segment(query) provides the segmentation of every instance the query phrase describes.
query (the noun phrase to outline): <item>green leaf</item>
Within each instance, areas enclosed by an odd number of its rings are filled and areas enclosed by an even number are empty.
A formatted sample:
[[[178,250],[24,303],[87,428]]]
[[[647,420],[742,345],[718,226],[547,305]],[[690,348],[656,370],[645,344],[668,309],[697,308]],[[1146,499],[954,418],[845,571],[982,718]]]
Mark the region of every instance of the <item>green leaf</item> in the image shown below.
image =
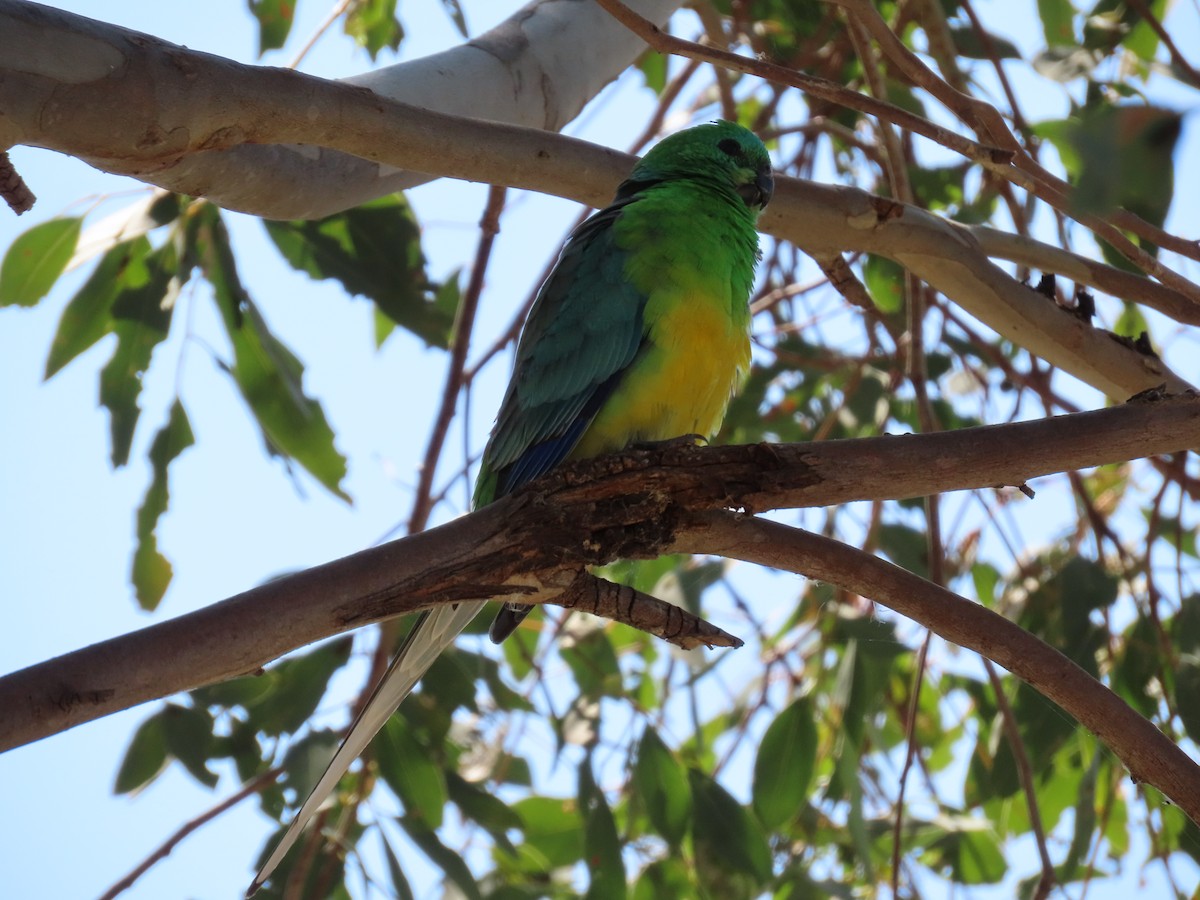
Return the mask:
[[[453,771],[444,771],[448,798],[458,806],[463,815],[479,824],[490,834],[497,845],[511,855],[517,854],[507,835],[508,830],[521,829],[522,821],[518,814],[494,794],[476,784],[467,781]]]
[[[1075,187],[1071,199],[1073,209],[1082,213],[1105,215],[1117,208],[1125,208],[1159,227],[1164,222],[1174,195],[1174,152],[1181,130],[1182,118],[1177,111],[1138,104],[1115,106],[1105,102],[1086,107],[1069,120],[1039,123],[1034,130],[1054,143]],[[1104,243],[1105,259],[1114,265],[1134,272],[1134,266]],[[1156,253],[1157,247],[1145,240],[1135,239],[1147,252]]]
[[[283,47],[286,41],[294,20],[295,0],[249,0],[249,9],[259,23],[259,57],[269,51]]]
[[[82,218],[55,218],[37,225],[18,236],[9,248],[0,266],[0,307],[12,305],[33,306],[50,291],[71,258],[80,235]]]
[[[255,729],[271,736],[295,732],[309,720],[323,696],[334,673],[348,661],[352,643],[352,636],[343,636],[323,644],[306,653],[286,659],[269,669],[265,674],[238,680],[265,681],[271,686],[269,692],[254,691],[252,698],[247,697],[244,704]]]
[[[1200,658],[1192,653],[1182,659],[1175,675],[1175,701],[1179,717],[1192,740],[1200,742]]]
[[[985,43],[977,29],[971,26],[951,26],[949,30],[951,38],[960,56],[971,59],[990,59],[994,57],[1000,59],[1022,59],[1021,54],[1015,44],[1008,40],[995,34],[989,34],[990,41]]]
[[[112,309],[117,299],[123,292],[134,289],[148,278],[147,258],[151,252],[151,245],[144,236],[115,246],[104,255],[90,277],[65,307],[47,358],[44,377],[49,379],[74,358],[91,347],[100,339],[114,330],[116,323],[112,316]]]
[[[468,27],[459,0],[441,0],[444,9],[455,25],[460,35],[464,38],[468,38],[469,34]]]
[[[642,73],[647,87],[659,96],[666,87],[668,70],[666,57],[662,54],[649,48],[642,55],[636,64]]]
[[[321,777],[341,742],[342,734],[331,730],[318,730],[307,733],[300,740],[289,743],[282,765],[284,772],[282,786],[291,789],[294,807],[308,795]],[[265,810],[276,815],[281,815],[284,808],[281,795],[277,806],[268,793],[264,793],[263,804]],[[349,774],[342,778],[357,778],[357,774]]]
[[[661,898],[680,898],[700,896],[692,879],[692,870],[682,858],[677,856],[669,856],[654,861],[644,869],[638,877],[632,895],[633,900],[661,900]]]
[[[316,279],[336,279],[349,294],[367,296],[390,320],[416,334],[432,346],[449,347],[449,338],[459,300],[457,273],[436,289],[428,280],[420,239],[420,228],[407,202],[400,194],[384,197],[316,221],[263,221],[268,233],[289,264]],[[380,341],[387,336],[377,324],[376,339]]]
[[[763,886],[771,877],[771,856],[766,840],[758,825],[743,806],[709,776],[695,768],[689,768],[688,775],[694,804],[693,835],[697,857],[730,874],[743,876],[756,888]]]
[[[798,699],[777,716],[768,728],[760,745],[755,764],[752,790],[754,807],[760,821],[768,831],[777,829],[799,814],[806,805],[815,764],[818,739],[814,708],[808,698],[803,697]]]
[[[1037,7],[1047,45],[1051,47],[1075,47],[1078,41],[1074,28],[1075,10],[1070,0],[1038,0]]]
[[[394,850],[384,831],[380,829],[381,839],[385,852],[385,856],[395,895],[398,900],[415,900],[415,896]]]
[[[234,365],[229,371],[258,423],[269,451],[296,461],[333,494],[349,502],[350,497],[339,487],[347,469],[346,459],[334,447],[334,434],[319,403],[303,393],[303,365],[291,351],[273,335],[239,280],[227,232],[216,208],[208,205],[197,215],[197,245],[200,265],[213,288],[234,352]]]
[[[1124,47],[1146,63],[1150,63],[1154,61],[1160,42],[1159,35],[1139,13],[1136,23],[1121,43]],[[1168,0],[1151,0],[1146,4],[1153,15],[1161,24],[1168,10]]]
[[[396,0],[362,0],[351,5],[345,17],[344,31],[369,53],[373,61],[385,46],[393,50],[397,49],[404,36],[404,30],[395,15]]]
[[[434,831],[425,826],[422,822],[410,820],[407,816],[402,816],[398,821],[413,841],[446,875],[448,879],[470,900],[483,900],[477,883],[470,870],[460,855],[443,844]]]
[[[118,795],[135,792],[155,779],[167,767],[168,755],[164,724],[164,714],[162,710],[143,722],[136,730],[123,759],[117,775],[114,790]]]
[[[595,785],[590,755],[579,764],[579,805],[584,817],[584,839],[586,851],[586,862],[590,875],[590,881],[586,897],[590,900],[623,900],[627,896],[626,875],[622,857],[622,844],[612,812],[602,791]]]
[[[522,819],[525,840],[518,849],[523,855],[522,866],[528,871],[547,873],[557,868],[572,865],[584,858],[584,828],[575,800],[533,796],[517,802],[512,807]]]
[[[691,819],[692,797],[684,768],[651,727],[647,726],[638,747],[632,781],[635,797],[644,808],[655,830],[673,847],[677,847],[685,836]]]
[[[214,719],[204,710],[169,703],[163,714],[163,732],[167,748],[174,757],[179,760],[193,777],[210,788],[217,784],[218,776],[207,767],[213,745]]]
[[[145,194],[129,205],[107,216],[84,230],[80,237],[69,265],[81,263],[95,256],[105,254],[122,245],[135,242],[159,227],[176,221],[190,199],[175,193],[155,189]]]
[[[942,817],[938,822],[940,837],[930,841],[921,861],[933,869],[948,869],[951,880],[961,884],[993,884],[1001,880],[1007,872],[1007,866],[995,835],[985,822],[964,817]]]
[[[131,577],[139,604],[144,610],[153,610],[158,606],[172,577],[171,563],[158,551],[156,532],[158,522],[168,505],[168,467],[185,449],[194,443],[194,436],[181,402],[177,399],[171,409],[168,421],[155,437],[148,454],[154,476],[138,511],[136,522],[137,546],[133,556]]]
[[[904,270],[892,260],[869,253],[863,266],[864,283],[873,302],[880,311],[886,314],[898,314],[904,309]]]
[[[604,630],[597,628],[587,632],[573,642],[562,642],[559,649],[560,655],[570,668],[582,695],[594,699],[604,696],[620,696],[622,692],[622,679],[616,655],[610,640]]]
[[[382,777],[404,804],[406,821],[433,829],[441,827],[447,795],[447,789],[441,768],[435,763],[431,750],[421,742],[400,716],[391,716],[372,744]]]
[[[174,245],[169,243],[145,256],[145,266],[127,266],[120,279],[120,289],[111,302],[112,330],[117,334],[117,344],[112,356],[100,373],[100,403],[109,410],[113,467],[127,464],[135,429],[141,411],[138,401],[154,349],[167,337],[174,308],[174,297],[188,274],[181,269]]]
[[[927,577],[928,567],[928,537],[922,532],[903,524],[891,523],[879,526],[878,537],[880,547],[895,564],[923,577]]]

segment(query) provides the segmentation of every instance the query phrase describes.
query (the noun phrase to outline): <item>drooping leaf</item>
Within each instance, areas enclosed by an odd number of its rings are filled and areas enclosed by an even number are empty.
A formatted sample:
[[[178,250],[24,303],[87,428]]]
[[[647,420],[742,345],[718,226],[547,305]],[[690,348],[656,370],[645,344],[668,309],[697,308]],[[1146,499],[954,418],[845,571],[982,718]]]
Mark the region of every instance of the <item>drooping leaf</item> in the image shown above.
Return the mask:
[[[295,0],[248,0],[251,12],[259,23],[259,57],[271,50],[282,48],[285,44],[294,20]]]
[[[177,220],[189,199],[178,194],[160,189],[154,189],[127,206],[114,212],[86,228],[80,236],[67,268],[73,268],[98,255],[107,254],[121,245],[133,243],[158,228]]]
[[[158,549],[156,531],[159,520],[167,508],[169,496],[168,483],[168,467],[185,449],[195,442],[188,419],[181,402],[177,399],[170,411],[168,421],[155,437],[148,455],[154,477],[137,512],[136,527],[137,546],[132,561],[131,578],[139,604],[145,610],[154,610],[161,600],[172,577],[172,565]]]
[[[1174,152],[1181,130],[1182,118],[1177,111],[1143,105],[1115,105],[1100,103],[1081,109],[1072,119],[1039,123],[1034,130],[1054,143],[1075,187],[1070,200],[1079,212],[1106,215],[1118,207],[1129,210],[1157,226],[1164,222],[1174,195]],[[1133,271],[1137,271],[1125,258],[1104,243],[1106,260],[1111,264]],[[1139,239],[1142,248],[1151,253],[1157,253],[1157,246]]]
[[[759,747],[754,768],[753,793],[754,808],[763,826],[769,830],[777,829],[799,813],[804,807],[808,798],[815,762],[818,739],[814,708],[808,698],[803,697],[796,700],[777,716],[768,728]]]
[[[272,332],[240,282],[227,232],[216,207],[207,206],[196,215],[198,262],[214,289],[224,324],[234,351],[234,363],[229,372],[259,425],[269,451],[296,461],[332,493],[345,500],[351,499],[340,486],[346,472],[346,459],[334,446],[334,435],[319,402],[306,395],[303,388],[303,364]]]
[[[373,61],[384,46],[396,51],[404,36],[404,30],[396,16],[396,0],[360,0],[350,5],[345,17],[344,31],[369,53]]]
[[[385,852],[385,856],[395,895],[400,900],[415,900],[415,895],[392,846],[385,833],[380,829],[381,839]]]
[[[526,872],[546,872],[576,863],[584,858],[584,826],[575,799],[561,799],[544,796],[532,796],[514,803],[512,807],[522,819],[525,841],[517,848],[522,857],[521,866]]]
[[[689,767],[688,774],[694,805],[693,836],[697,857],[730,874],[744,877],[749,884],[760,888],[771,876],[771,856],[766,840],[758,825],[743,806],[712,778],[698,769]]]
[[[166,767],[169,760],[163,718],[163,711],[159,711],[143,722],[135,732],[118,771],[114,788],[115,793],[122,794],[134,792],[153,781]]]
[[[692,877],[692,871],[686,862],[679,856],[670,856],[656,860],[644,868],[638,877],[632,893],[632,900],[657,900],[668,897],[689,897],[698,895],[697,889]]]
[[[163,712],[163,732],[167,748],[173,757],[179,760],[193,777],[210,788],[215,786],[218,780],[217,774],[210,770],[207,764],[212,755],[214,735],[214,720],[205,710],[170,703]]]
[[[256,691],[250,696],[244,695],[243,703],[256,730],[274,736],[297,731],[311,717],[324,694],[334,673],[348,661],[352,643],[351,636],[343,636],[320,645],[305,653],[285,659],[268,669],[265,674],[238,680],[230,684],[248,680],[257,683],[266,682],[271,686],[268,692]],[[214,694],[204,694],[206,700]]]
[[[453,771],[444,771],[448,798],[459,808],[462,814],[487,830],[496,844],[514,857],[516,852],[508,836],[507,831],[521,828],[522,820],[517,813],[493,793],[476,784],[467,781]]]
[[[986,822],[964,817],[946,818],[939,820],[937,828],[941,835],[929,843],[921,861],[935,869],[948,869],[951,880],[958,883],[972,885],[997,883],[1007,872],[1007,866],[994,834],[990,832]]]
[[[12,305],[33,306],[48,293],[64,270],[73,253],[81,231],[82,218],[54,218],[33,227],[16,238],[0,263],[0,307]]]
[[[405,808],[405,818],[411,823],[434,829],[441,827],[447,795],[447,791],[441,768],[435,763],[429,747],[421,742],[400,716],[391,716],[373,743],[380,772],[385,781],[401,800]]]
[[[469,868],[458,853],[446,846],[438,837],[436,833],[420,821],[410,820],[408,816],[403,816],[398,820],[410,838],[445,874],[448,880],[470,900],[483,900],[477,883]]]
[[[457,275],[450,276],[439,288],[429,281],[420,242],[420,228],[403,196],[391,195],[322,219],[311,221],[264,221],[267,232],[290,265],[316,279],[336,279],[349,294],[369,297],[389,319],[434,346],[447,347],[459,299]],[[377,333],[377,342],[387,335]]]
[[[1037,7],[1047,45],[1051,47],[1071,47],[1077,45],[1077,38],[1074,29],[1075,10],[1070,0],[1038,0]]]
[[[589,631],[572,642],[563,644],[560,648],[560,654],[571,670],[582,694],[588,698],[597,699],[602,696],[619,696],[622,691],[622,681],[618,662],[610,640],[604,630],[598,628]]]
[[[63,312],[47,358],[44,377],[49,379],[68,363],[113,330],[116,324],[112,314],[114,303],[123,292],[134,288],[148,278],[147,258],[151,252],[150,243],[144,236],[119,244],[106,253],[86,282],[68,303]]]
[[[686,834],[691,817],[692,797],[684,768],[651,727],[647,727],[638,746],[636,763],[633,771],[632,782],[637,804],[645,810],[655,830],[672,846],[678,846]]]
[[[627,895],[625,867],[622,858],[622,846],[613,814],[602,791],[597,787],[591,769],[592,763],[590,757],[580,762],[578,771],[579,779],[578,797],[584,820],[585,861],[591,876],[586,897],[590,900],[624,900]]]
[[[111,457],[114,468],[127,464],[137,422],[141,411],[139,402],[144,376],[149,367],[154,349],[167,337],[174,308],[175,295],[188,276],[185,266],[181,266],[174,243],[167,243],[144,258],[144,266],[127,265],[122,274],[120,291],[111,299],[111,330],[117,335],[117,343],[112,356],[100,373],[100,401],[110,412]]]
[[[951,38],[959,55],[969,59],[990,59],[994,57],[998,59],[1021,59],[1022,55],[1016,45],[1007,39],[995,34],[988,34],[989,39],[986,43],[976,28],[963,26],[949,28]]]
[[[461,5],[460,0],[441,0],[443,8],[454,23],[460,34],[463,38],[467,38],[469,34],[468,28]]]

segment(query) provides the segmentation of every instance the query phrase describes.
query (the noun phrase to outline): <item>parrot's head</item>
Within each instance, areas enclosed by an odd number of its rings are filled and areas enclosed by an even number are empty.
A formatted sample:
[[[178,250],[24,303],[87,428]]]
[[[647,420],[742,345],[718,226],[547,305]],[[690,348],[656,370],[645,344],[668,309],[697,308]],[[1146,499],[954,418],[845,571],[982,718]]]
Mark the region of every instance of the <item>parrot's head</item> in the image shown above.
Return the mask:
[[[708,181],[735,192],[753,213],[757,214],[770,200],[774,185],[770,159],[762,140],[745,128],[729,121],[720,120],[681,131],[665,138],[653,147],[635,167],[627,184],[637,189],[651,183],[683,179]]]

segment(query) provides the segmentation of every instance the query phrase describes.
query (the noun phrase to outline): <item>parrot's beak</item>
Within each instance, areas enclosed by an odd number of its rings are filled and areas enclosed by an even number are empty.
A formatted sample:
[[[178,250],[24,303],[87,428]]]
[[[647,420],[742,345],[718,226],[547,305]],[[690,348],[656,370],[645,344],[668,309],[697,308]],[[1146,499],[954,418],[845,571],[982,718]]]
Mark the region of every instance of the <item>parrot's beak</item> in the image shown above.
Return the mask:
[[[774,184],[773,175],[769,168],[758,172],[754,181],[738,187],[737,192],[749,207],[761,209],[765,208],[772,197]]]

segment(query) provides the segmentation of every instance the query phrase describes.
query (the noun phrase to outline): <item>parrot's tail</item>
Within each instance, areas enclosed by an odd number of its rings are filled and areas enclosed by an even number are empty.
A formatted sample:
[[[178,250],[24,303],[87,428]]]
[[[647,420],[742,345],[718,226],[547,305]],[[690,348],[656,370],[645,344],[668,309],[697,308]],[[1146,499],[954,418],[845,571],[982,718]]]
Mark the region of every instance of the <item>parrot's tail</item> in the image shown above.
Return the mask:
[[[363,751],[441,653],[452,644],[458,635],[486,604],[480,601],[468,601],[440,606],[423,614],[411,631],[384,675],[353,722],[325,771],[248,889],[246,896],[250,897],[263,885],[296,842],[306,825],[313,817],[353,762]]]

